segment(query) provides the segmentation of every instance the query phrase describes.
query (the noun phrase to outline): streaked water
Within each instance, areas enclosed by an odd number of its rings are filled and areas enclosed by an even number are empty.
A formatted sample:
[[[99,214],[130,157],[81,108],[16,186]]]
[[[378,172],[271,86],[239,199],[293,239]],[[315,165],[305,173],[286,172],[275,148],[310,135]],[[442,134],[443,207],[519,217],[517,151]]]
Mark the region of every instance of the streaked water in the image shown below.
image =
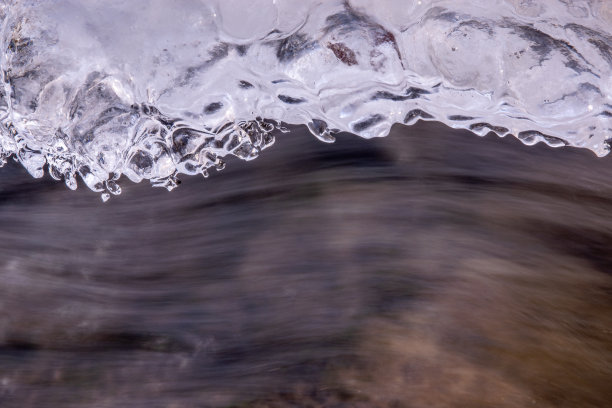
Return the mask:
[[[33,179],[16,163],[5,168],[0,179],[0,404],[1,408],[140,407],[487,407],[606,407],[612,399],[612,275],[611,170],[609,158],[596,160],[588,150],[522,146],[515,138],[477,137],[466,131],[453,131],[441,125],[420,122],[411,128],[395,127],[388,138],[367,141],[346,134],[331,146],[316,141],[304,128],[277,135],[277,145],[255,163],[230,162],[226,171],[205,181],[189,178],[174,192],[126,182],[122,198],[103,204],[87,190],[70,191],[60,182]]]
[[[607,220],[612,209],[611,169],[607,155],[612,124],[612,8],[607,0],[348,1],[232,0],[224,1],[0,0],[0,122],[0,157],[9,164],[0,172],[0,408],[381,407],[603,408],[612,400],[612,224]],[[68,191],[83,183],[106,199],[123,191],[122,198],[103,204],[88,190]],[[124,180],[173,188],[182,180],[183,186],[173,193]]]

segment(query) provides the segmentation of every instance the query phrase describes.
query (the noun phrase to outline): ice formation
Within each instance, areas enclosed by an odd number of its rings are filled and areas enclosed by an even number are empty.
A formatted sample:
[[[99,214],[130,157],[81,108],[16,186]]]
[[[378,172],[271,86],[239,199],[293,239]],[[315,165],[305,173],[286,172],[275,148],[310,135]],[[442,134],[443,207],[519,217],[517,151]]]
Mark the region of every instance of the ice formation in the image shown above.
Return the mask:
[[[348,131],[366,138],[385,136],[394,123],[410,124],[419,119],[435,120],[482,135],[492,131],[500,135],[513,134],[528,145],[542,141],[553,146],[567,145],[588,148],[601,157],[609,152],[608,138],[612,138],[612,1],[601,0],[129,0],[0,0],[1,41],[0,134],[0,160],[15,157],[34,177],[42,177],[46,166],[50,175],[75,189],[78,175],[89,188],[102,194],[103,200],[121,191],[116,181],[123,174],[136,183],[146,178],[157,186],[175,187],[177,174],[207,174],[208,168],[221,168],[226,154],[250,161],[274,141],[272,131],[283,123],[304,124],[321,140],[330,142],[337,131]]]

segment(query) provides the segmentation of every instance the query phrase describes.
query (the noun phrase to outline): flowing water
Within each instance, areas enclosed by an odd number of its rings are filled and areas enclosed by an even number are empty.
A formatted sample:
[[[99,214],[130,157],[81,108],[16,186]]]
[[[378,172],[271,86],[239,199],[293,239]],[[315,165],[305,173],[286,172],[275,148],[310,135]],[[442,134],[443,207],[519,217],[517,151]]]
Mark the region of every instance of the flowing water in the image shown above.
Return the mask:
[[[278,136],[277,145],[254,163],[235,162],[205,181],[189,177],[172,193],[143,184],[126,184],[122,196],[103,205],[89,190],[69,191],[61,182],[36,181],[15,164],[5,168],[0,184],[0,402],[2,408],[109,407],[573,407],[606,407],[612,397],[612,255],[610,162],[581,149],[552,149],[543,145],[528,147],[513,138],[479,137],[436,124],[420,122],[411,128],[395,127],[388,138],[367,141],[345,134],[332,146],[318,142],[304,127]]]
[[[346,0],[173,0],[0,0],[0,161],[7,163],[0,173],[0,408],[381,407],[606,408],[612,400],[612,224],[612,169],[609,158],[612,112],[612,8],[608,0]]]

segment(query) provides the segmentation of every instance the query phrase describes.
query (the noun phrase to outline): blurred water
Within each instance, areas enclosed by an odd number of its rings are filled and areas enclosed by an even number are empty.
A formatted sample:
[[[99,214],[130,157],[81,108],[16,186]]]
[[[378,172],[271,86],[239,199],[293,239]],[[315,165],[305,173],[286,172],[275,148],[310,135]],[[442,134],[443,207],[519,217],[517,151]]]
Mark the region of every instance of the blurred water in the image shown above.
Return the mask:
[[[91,191],[69,191],[59,182],[34,180],[15,164],[3,169],[0,186],[0,404],[3,408],[118,407],[604,407],[612,400],[612,278],[611,167],[608,159],[597,159],[588,151],[522,146],[516,139],[480,138],[433,123],[420,123],[411,128],[395,127],[388,138],[369,141],[343,135],[335,145],[320,144],[303,127],[278,137],[278,146],[255,163],[236,163],[205,181],[190,177],[173,193],[128,182],[123,195],[103,205]]]

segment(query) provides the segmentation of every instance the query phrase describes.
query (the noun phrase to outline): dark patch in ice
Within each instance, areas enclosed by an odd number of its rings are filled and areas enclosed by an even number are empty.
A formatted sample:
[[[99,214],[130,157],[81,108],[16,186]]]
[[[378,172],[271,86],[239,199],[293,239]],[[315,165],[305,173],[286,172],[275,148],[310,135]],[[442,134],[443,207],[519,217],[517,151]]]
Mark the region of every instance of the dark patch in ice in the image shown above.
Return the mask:
[[[326,20],[325,33],[328,34],[333,31],[343,34],[349,33],[356,30],[361,30],[367,33],[372,37],[374,45],[377,46],[387,43],[391,44],[395,51],[398,57],[400,62],[403,66],[402,56],[394,34],[378,23],[372,20],[372,18],[355,10],[347,2],[344,3],[345,11],[328,16]]]
[[[204,109],[204,113],[207,114],[212,114],[218,111],[223,107],[223,103],[219,102],[213,102],[205,107]]]
[[[522,141],[527,144],[531,144],[543,141],[552,146],[567,146],[568,144],[565,140],[555,137],[547,135],[537,131],[523,131],[516,136]]]
[[[475,119],[474,117],[459,115],[451,115],[447,117],[449,118],[448,119],[452,121],[466,121]]]
[[[434,7],[425,14],[424,19],[432,19],[440,21],[444,21],[454,23],[459,20],[458,13],[449,11],[447,9],[440,7]]]
[[[305,34],[301,33],[295,33],[277,43],[277,49],[276,56],[280,62],[289,62],[300,57],[309,51],[317,47],[317,43]]]
[[[235,48],[239,56],[245,56],[248,51],[249,47],[248,45],[236,45]]]
[[[406,90],[405,95],[394,94],[390,92],[386,91],[377,91],[371,100],[383,100],[402,101],[415,99],[419,98],[423,95],[432,93],[428,91],[420,88],[411,87]]]
[[[591,44],[596,47],[601,56],[612,66],[612,36],[606,35],[604,34],[584,26],[577,24],[573,23],[571,24],[567,24],[565,28],[573,31],[581,37],[588,37],[587,41]]]
[[[186,68],[185,72],[178,80],[179,85],[183,86],[193,81],[194,78],[200,73],[212,65],[225,58],[229,55],[229,45],[226,43],[219,43],[214,46],[209,52],[209,59],[198,65],[192,66]],[[167,92],[168,90],[163,91]]]
[[[356,132],[361,132],[381,122],[385,119],[383,115],[377,114],[376,114],[369,117],[368,118],[358,122],[352,126],[353,130]]]
[[[413,99],[408,96],[404,95],[399,95],[386,91],[377,91],[372,98],[372,100],[383,100],[400,101],[404,101],[409,99]]]
[[[494,126],[488,123],[477,123],[470,125],[470,130],[475,131],[480,131],[483,129],[488,129],[494,132],[499,135],[503,135],[508,133],[510,131],[507,128],[498,126]]]
[[[510,28],[522,38],[531,43],[530,47],[540,58],[539,62],[540,66],[545,60],[549,59],[552,52],[557,51],[563,55],[566,59],[565,66],[579,73],[592,71],[586,66],[588,63],[582,55],[570,44],[566,41],[555,38],[550,35],[543,32],[530,25],[521,25],[511,24]]]
[[[433,119],[432,115],[420,109],[414,109],[407,113],[405,117],[403,122],[406,124],[410,123],[418,119],[418,118],[429,119]]]
[[[490,36],[493,36],[495,33],[490,25],[482,21],[471,19],[472,20],[463,21],[459,24],[457,28],[452,31],[454,32],[458,31],[464,27],[468,27],[473,28],[480,31],[485,32]]]
[[[307,101],[303,98],[296,98],[280,94],[282,95],[278,95],[279,100],[280,100],[285,103],[290,104],[300,104],[305,102]]]
[[[243,80],[242,79],[239,83],[239,87],[243,89],[247,89],[255,87],[250,82]]]
[[[343,43],[328,43],[327,46],[334,54],[338,59],[344,63],[349,66],[357,64],[356,55],[354,51],[349,48]]]

